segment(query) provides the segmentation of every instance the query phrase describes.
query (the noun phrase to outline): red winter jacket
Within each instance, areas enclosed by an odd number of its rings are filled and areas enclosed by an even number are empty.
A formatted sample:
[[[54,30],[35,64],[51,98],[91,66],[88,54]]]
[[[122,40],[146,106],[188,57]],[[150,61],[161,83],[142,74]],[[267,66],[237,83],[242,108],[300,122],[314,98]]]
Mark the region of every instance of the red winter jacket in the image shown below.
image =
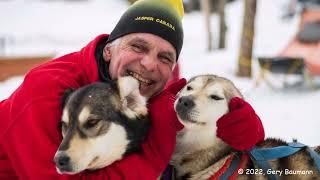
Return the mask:
[[[54,180],[65,179],[125,179],[156,179],[168,163],[164,161],[170,159],[169,155],[173,152],[174,145],[166,143],[168,136],[164,136],[162,132],[173,131],[176,129],[168,128],[170,121],[164,119],[160,122],[152,121],[152,125],[146,141],[142,146],[143,151],[138,154],[133,154],[126,157],[120,161],[118,161],[107,167],[93,172],[85,172],[75,175],[59,175],[56,170],[53,160],[54,155],[61,141],[61,134],[57,127],[61,114],[60,99],[65,89],[70,88],[78,88],[85,85],[99,80],[98,71],[94,55],[95,49],[98,41],[108,35],[100,35],[80,51],[65,55],[35,68],[28,73],[19,88],[7,99],[0,103],[0,179],[39,179],[46,180],[50,179]]]

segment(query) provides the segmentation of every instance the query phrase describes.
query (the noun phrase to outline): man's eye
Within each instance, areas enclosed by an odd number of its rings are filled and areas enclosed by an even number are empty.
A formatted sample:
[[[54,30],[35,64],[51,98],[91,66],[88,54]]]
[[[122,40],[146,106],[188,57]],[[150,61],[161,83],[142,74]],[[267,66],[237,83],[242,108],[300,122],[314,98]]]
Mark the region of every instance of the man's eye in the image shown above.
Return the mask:
[[[143,52],[143,48],[144,49],[141,45],[136,44],[132,44],[131,46],[134,51],[137,52]]]
[[[161,58],[161,62],[162,62],[166,64],[172,64],[173,60],[172,62],[171,58],[164,56],[159,57]]]

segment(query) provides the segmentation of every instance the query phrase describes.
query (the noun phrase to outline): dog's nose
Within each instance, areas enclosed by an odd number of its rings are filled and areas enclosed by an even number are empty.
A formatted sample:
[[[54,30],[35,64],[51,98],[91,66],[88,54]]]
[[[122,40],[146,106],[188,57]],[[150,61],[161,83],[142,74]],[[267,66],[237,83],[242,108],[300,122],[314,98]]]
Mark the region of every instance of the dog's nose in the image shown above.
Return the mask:
[[[183,96],[185,97],[180,97],[178,101],[179,105],[185,107],[183,108],[189,109],[193,107],[194,107],[195,104],[194,103],[191,97],[187,96]]]
[[[68,170],[70,166],[70,157],[68,155],[64,154],[61,154],[57,155],[54,159],[54,161],[57,167],[61,170]]]

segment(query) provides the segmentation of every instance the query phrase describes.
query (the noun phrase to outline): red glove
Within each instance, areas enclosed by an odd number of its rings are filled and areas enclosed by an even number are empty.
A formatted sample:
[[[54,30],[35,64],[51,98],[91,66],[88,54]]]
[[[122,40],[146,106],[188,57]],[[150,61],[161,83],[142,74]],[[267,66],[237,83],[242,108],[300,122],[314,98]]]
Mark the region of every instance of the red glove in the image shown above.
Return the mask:
[[[229,112],[220,118],[217,122],[217,136],[233,148],[241,151],[245,150],[249,150],[257,143],[263,140],[265,136],[263,127],[262,122],[249,103],[238,97],[235,97],[230,100],[229,107]]]
[[[152,98],[149,103],[149,110],[150,116],[152,120],[155,118],[159,118],[163,119],[164,118],[171,119],[173,124],[177,129],[177,130],[181,130],[184,126],[177,120],[177,116],[173,106],[176,99],[176,95],[186,84],[186,79],[182,78],[176,82],[171,84],[167,87],[158,95]]]
[[[148,104],[149,115],[151,122],[151,126],[148,132],[148,135],[145,143],[142,144],[142,148],[144,157],[149,164],[150,168],[154,169],[154,172],[158,172],[157,176],[164,171],[166,166],[168,165],[175,148],[176,140],[176,135],[177,131],[183,128],[183,125],[178,121],[177,116],[174,110],[174,102],[176,98],[176,94],[186,83],[186,79],[180,79],[179,81],[170,85],[158,95],[151,98]]]

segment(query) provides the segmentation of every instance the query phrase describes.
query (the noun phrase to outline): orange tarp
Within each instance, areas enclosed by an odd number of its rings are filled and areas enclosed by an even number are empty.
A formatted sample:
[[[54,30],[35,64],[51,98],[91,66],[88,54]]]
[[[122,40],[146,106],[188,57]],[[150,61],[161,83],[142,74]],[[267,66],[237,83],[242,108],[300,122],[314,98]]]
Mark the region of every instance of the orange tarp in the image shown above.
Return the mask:
[[[311,43],[313,44],[307,43],[303,43],[299,42],[296,38],[294,38],[283,51],[279,54],[280,56],[289,57],[294,57],[303,58],[306,66],[309,71],[312,75],[320,75],[320,43]]]
[[[281,51],[279,55],[281,56],[288,57],[294,57],[303,58],[307,68],[313,76],[314,75],[320,75],[320,42],[316,43],[303,43],[299,42],[297,38],[295,36],[289,43],[285,49]],[[309,9],[304,9],[303,14],[302,12],[299,28],[299,30],[302,30],[303,26],[306,22],[311,22],[320,21],[320,9],[318,8],[307,8]]]
[[[11,57],[1,57],[0,55],[0,81],[2,81],[13,76],[18,76],[25,75],[28,71],[34,67],[51,59],[55,56],[53,55],[48,55],[46,56],[31,56]]]

